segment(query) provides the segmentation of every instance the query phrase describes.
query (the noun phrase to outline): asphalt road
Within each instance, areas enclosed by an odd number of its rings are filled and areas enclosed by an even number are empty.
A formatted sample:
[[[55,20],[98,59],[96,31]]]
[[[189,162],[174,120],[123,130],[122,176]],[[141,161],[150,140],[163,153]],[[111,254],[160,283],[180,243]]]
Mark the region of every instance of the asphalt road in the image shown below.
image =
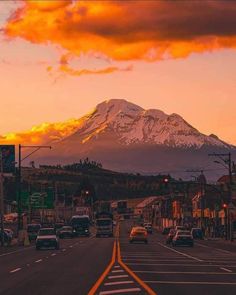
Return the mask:
[[[27,248],[14,253],[0,255],[0,294],[9,295],[18,294],[30,295],[73,294],[87,294],[94,283],[100,276],[111,259],[114,238],[95,238],[93,234],[90,238],[80,238],[61,240],[61,246],[60,250],[46,250],[36,251],[34,247]]]
[[[80,295],[93,294],[105,295],[114,294],[146,294],[171,295],[199,294],[206,295],[210,294],[219,295],[236,294],[236,246],[210,241],[198,241],[193,248],[179,247],[173,248],[165,245],[165,237],[158,233],[149,234],[149,244],[130,244],[128,240],[129,232],[132,221],[121,221],[120,226],[120,234],[115,238],[96,238],[94,234],[90,237],[61,240],[61,250],[46,250],[36,251],[34,247],[21,248],[5,253],[0,253],[0,294],[9,295],[22,294],[27,295],[76,294]],[[93,292],[89,293],[92,288]]]
[[[213,241],[196,241],[194,248],[186,247],[173,247],[165,245],[165,237],[160,234],[154,233],[149,236],[149,241],[148,245],[142,244],[129,244],[127,237],[130,224],[124,221],[121,226],[120,240],[122,260],[137,275],[146,283],[159,295],[168,295],[172,294],[179,295],[199,294],[206,295],[210,294],[219,295],[229,295],[236,294],[236,253],[232,247],[232,251],[224,250],[225,246],[215,245]]]

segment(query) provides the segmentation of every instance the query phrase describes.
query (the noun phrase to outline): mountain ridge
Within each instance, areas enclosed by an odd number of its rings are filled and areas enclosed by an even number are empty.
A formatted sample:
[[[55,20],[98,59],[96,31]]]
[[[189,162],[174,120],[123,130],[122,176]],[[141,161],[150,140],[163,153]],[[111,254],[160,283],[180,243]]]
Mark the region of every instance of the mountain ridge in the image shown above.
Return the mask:
[[[97,138],[104,132],[113,132],[117,134],[119,143],[126,145],[139,143],[161,145],[173,147],[192,148],[200,148],[205,145],[219,146],[225,148],[234,148],[234,146],[220,139],[215,135],[206,135],[200,132],[186,121],[179,115],[175,113],[169,115],[158,109],[145,109],[135,104],[123,99],[110,99],[99,103],[92,111],[78,119],[71,119],[64,122],[54,123],[44,123],[35,127],[28,131],[17,133],[10,133],[5,136],[0,136],[0,142],[4,144],[9,143],[37,143],[42,144],[51,143],[53,144],[64,140],[79,133],[82,144]]]

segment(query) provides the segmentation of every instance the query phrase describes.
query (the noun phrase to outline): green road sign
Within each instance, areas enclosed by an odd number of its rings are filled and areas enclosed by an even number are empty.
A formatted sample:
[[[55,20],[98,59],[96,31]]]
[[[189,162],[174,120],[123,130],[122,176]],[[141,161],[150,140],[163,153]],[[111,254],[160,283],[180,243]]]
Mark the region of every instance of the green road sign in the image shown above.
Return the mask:
[[[52,189],[50,189],[45,192],[35,192],[31,194],[28,193],[30,192],[23,192],[21,193],[22,205],[25,207],[30,207],[36,209],[53,209],[54,207],[54,194]]]

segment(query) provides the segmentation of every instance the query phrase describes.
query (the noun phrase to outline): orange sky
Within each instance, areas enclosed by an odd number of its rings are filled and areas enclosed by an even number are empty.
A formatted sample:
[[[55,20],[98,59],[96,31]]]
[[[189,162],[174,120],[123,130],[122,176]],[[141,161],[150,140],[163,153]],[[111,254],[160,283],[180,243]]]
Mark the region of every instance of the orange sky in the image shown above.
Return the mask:
[[[113,98],[124,98],[140,105],[145,108],[157,108],[169,113],[177,112],[199,130],[207,134],[213,133],[230,142],[236,144],[236,118],[235,114],[236,104],[235,94],[236,60],[236,3],[213,1],[179,1],[175,2],[167,1],[71,1],[8,1],[0,2],[0,79],[1,99],[0,118],[1,116],[0,134],[25,130],[41,123],[62,121],[72,118],[78,118],[86,113],[102,100]]]

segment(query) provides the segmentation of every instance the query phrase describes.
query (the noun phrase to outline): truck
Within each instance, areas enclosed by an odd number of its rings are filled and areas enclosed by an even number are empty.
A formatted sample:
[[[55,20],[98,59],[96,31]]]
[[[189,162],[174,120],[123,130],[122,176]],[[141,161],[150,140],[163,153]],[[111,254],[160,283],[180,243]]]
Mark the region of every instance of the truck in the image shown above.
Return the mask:
[[[90,236],[90,219],[89,215],[73,215],[71,219],[70,224],[72,227],[73,232],[73,236]]]
[[[100,212],[95,215],[96,220],[96,237],[106,236],[113,237],[113,214],[109,212]]]

